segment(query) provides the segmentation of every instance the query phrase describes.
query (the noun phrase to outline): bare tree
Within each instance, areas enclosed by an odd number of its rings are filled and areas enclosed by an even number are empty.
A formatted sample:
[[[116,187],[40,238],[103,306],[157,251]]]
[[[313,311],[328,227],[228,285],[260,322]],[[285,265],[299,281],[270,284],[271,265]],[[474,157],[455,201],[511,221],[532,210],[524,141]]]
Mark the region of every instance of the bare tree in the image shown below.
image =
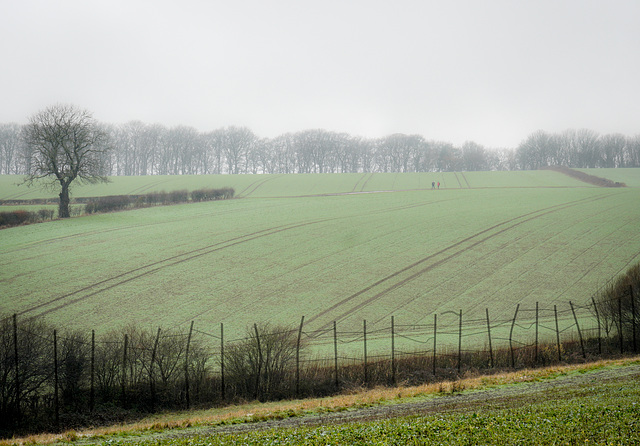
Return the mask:
[[[106,168],[107,136],[89,111],[70,105],[62,105],[58,104],[47,108],[32,116],[22,130],[22,137],[26,146],[25,155],[28,159],[26,163],[27,169],[26,184],[32,184],[39,179],[50,180],[43,185],[53,189],[60,185],[59,218],[69,218],[69,191],[71,183],[76,180],[87,183],[108,182],[105,174]]]
[[[20,132],[20,126],[17,124],[0,124],[0,174],[16,174],[21,173],[20,158],[19,156],[20,142],[19,136]]]

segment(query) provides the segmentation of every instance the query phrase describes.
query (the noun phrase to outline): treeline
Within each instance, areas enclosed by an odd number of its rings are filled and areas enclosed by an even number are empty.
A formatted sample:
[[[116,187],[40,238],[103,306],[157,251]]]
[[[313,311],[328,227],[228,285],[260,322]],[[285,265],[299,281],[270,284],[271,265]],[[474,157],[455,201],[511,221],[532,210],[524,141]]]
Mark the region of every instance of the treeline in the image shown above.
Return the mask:
[[[393,134],[382,138],[365,138],[318,129],[285,134],[272,138],[260,138],[246,127],[227,127],[208,132],[200,132],[189,126],[166,127],[161,125],[133,121],[120,125],[103,125],[110,137],[111,150],[103,174],[108,176],[127,175],[236,174],[379,172],[478,171],[487,170],[527,170],[556,165],[574,168],[619,167],[640,167],[640,135],[632,137],[619,134],[599,134],[590,130],[569,130],[559,133],[535,132],[522,141],[517,148],[488,148],[474,142],[467,142],[458,147],[448,142],[430,140],[420,135]],[[24,149],[20,136],[21,126],[14,124],[0,124],[0,174],[22,174],[26,171]]]

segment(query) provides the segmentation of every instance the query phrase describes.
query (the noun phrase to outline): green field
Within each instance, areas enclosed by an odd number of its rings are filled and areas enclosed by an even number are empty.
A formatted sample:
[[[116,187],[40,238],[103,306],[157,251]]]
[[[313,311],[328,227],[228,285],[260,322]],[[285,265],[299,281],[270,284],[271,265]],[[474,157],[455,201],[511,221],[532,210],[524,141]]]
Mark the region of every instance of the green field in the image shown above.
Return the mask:
[[[596,380],[588,387],[554,390],[532,397],[504,401],[499,404],[479,404],[475,406],[447,410],[442,413],[391,418],[381,416],[378,420],[373,421],[282,429],[271,429],[246,433],[191,436],[168,439],[144,439],[120,441],[112,439],[100,443],[106,445],[122,444],[168,446],[258,445],[431,445],[500,445],[511,444],[526,445],[559,444],[635,445],[640,439],[640,409],[637,402],[640,395],[637,376],[629,380],[614,380],[603,383]]]
[[[359,332],[365,319],[371,331],[387,329],[391,315],[402,327],[426,327],[437,312],[444,324],[458,320],[448,312],[464,311],[466,320],[481,320],[487,307],[495,320],[510,320],[518,303],[523,317],[531,320],[536,303],[547,309],[556,304],[566,310],[569,301],[586,307],[596,289],[640,259],[640,170],[613,171],[610,179],[627,182],[628,188],[597,188],[552,171],[394,174],[349,174],[170,177],[116,177],[111,184],[76,187],[74,196],[98,196],[208,187],[234,187],[239,199],[224,201],[151,208],[75,218],[0,230],[0,313],[29,317],[41,315],[61,326],[104,332],[133,323],[143,327],[184,328],[193,320],[200,331],[217,334],[222,322],[230,339],[242,335],[250,324],[267,321],[295,326],[305,315],[305,330],[330,329],[334,320],[343,332]],[[0,200],[39,198],[54,195],[16,185],[17,177],[0,177]],[[441,181],[441,190],[431,190],[431,181]]]

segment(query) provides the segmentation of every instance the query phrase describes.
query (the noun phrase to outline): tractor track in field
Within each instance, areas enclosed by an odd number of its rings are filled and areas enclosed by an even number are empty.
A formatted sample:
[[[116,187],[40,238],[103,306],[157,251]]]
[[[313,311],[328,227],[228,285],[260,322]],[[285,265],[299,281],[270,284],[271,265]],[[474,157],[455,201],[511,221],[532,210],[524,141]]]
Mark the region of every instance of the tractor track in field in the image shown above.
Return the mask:
[[[368,183],[372,178],[374,175],[373,171],[363,183],[361,188],[360,189],[361,192],[363,192]]]
[[[34,316],[42,316],[59,310],[116,287],[156,272],[165,268],[173,266],[228,248],[244,243],[286,231],[307,226],[345,218],[344,216],[327,218],[283,225],[257,231],[239,236],[179,254],[136,268],[130,270],[81,288],[75,291],[62,295],[20,311],[15,314],[24,315],[46,308]],[[443,200],[428,202],[398,206],[378,210],[361,215],[363,216],[389,212],[393,212],[438,203]],[[52,308],[47,307],[59,303],[60,304]],[[346,218],[358,217],[357,214]]]
[[[460,174],[462,178],[466,184],[467,188],[471,189],[470,183],[468,181],[466,177],[463,172],[460,172]]]
[[[263,237],[284,231],[320,222],[321,221],[294,224],[277,226],[236,237],[210,245],[166,258],[119,274],[84,287],[78,290],[59,296],[48,301],[18,312],[17,315],[23,315],[51,305],[82,293],[89,292],[72,300],[62,303],[56,307],[47,309],[37,315],[41,316],[56,311],[123,284],[156,272],[166,267],[172,266],[227,248]]]
[[[366,184],[366,180],[365,180],[369,174],[370,173],[363,173],[358,179],[354,185],[351,191],[351,193],[355,193],[361,181],[363,181],[363,185]]]
[[[310,324],[337,309],[348,304],[368,292],[373,290],[382,285],[390,283],[387,287],[368,298],[356,304],[333,319],[336,322],[342,321],[358,310],[376,301],[390,292],[401,287],[425,273],[441,265],[471,249],[501,234],[522,224],[538,218],[542,216],[580,204],[586,201],[593,201],[606,198],[608,194],[599,197],[583,199],[557,205],[527,213],[501,222],[467,237],[396,271],[334,304],[328,308],[310,317],[306,323]],[[472,243],[457,251],[453,252],[442,258],[416,271],[412,271],[417,267],[468,243]],[[411,273],[408,277],[394,283],[391,281],[404,273]],[[318,330],[324,330],[329,328],[333,321],[318,327]],[[489,232],[502,227],[499,231],[478,239]]]
[[[280,177],[281,175],[275,175],[264,179],[260,179],[253,182],[237,195],[238,198],[245,197],[255,192],[258,188],[262,186],[266,183]]]
[[[456,172],[453,172],[453,173],[458,184],[460,189],[462,189],[462,185],[458,176]]]

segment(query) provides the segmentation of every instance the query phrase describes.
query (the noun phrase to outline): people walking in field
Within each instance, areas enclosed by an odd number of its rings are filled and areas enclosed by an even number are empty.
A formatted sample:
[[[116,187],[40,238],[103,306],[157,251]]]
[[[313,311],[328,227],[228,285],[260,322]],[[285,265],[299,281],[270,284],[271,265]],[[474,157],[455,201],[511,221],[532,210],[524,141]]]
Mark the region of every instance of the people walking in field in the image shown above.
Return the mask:
[[[433,181],[432,184],[432,189],[435,189],[435,181]]]
[[[440,183],[438,180],[437,185],[438,190],[440,187]]]

